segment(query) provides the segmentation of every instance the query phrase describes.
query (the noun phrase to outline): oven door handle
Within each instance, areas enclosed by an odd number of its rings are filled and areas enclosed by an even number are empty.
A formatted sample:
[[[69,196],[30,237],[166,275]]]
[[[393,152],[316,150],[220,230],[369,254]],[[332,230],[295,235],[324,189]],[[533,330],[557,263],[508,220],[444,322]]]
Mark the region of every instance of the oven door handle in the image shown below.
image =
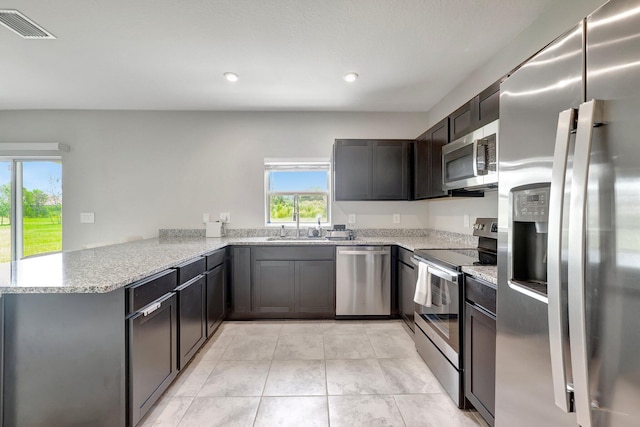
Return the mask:
[[[456,283],[458,282],[458,278],[457,275],[453,275],[443,270],[435,268],[431,266],[428,267],[428,272],[429,274],[440,278],[444,280]]]

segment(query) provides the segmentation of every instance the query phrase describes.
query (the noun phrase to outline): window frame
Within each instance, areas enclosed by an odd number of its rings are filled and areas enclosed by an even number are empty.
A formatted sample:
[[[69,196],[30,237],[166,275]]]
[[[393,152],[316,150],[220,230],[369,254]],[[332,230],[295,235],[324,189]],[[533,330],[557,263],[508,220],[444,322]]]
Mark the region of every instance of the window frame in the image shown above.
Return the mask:
[[[320,223],[321,227],[331,227],[332,195],[332,165],[329,159],[276,159],[264,158],[264,209],[265,227],[296,226],[296,221],[280,222],[271,222],[270,196],[275,195],[291,196],[320,195],[326,196],[327,200],[327,220]],[[303,172],[312,172],[320,170],[325,171],[327,180],[327,191],[306,191],[302,192],[288,191],[270,191],[270,172],[274,171]],[[306,226],[317,225],[317,222],[299,221]]]

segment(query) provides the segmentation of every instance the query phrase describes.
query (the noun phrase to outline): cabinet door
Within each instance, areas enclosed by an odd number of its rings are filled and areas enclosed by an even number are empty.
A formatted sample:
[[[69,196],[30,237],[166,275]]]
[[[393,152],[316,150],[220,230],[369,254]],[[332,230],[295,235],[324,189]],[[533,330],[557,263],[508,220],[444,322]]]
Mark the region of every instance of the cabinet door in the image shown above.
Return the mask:
[[[414,192],[413,196],[415,200],[419,200],[428,198],[430,193],[430,151],[431,143],[430,138],[431,134],[431,130],[428,130],[417,138],[414,145],[414,154],[413,158],[414,162]]]
[[[500,82],[498,81],[483,91],[478,95],[477,110],[474,118],[477,122],[477,126],[475,128],[481,127],[499,118],[499,96]]]
[[[399,298],[400,306],[400,314],[410,328],[414,331],[414,317],[415,305],[413,300],[415,292],[417,277],[417,273],[413,267],[402,262],[398,261],[399,288],[400,294]]]
[[[442,173],[442,147],[449,142],[449,121],[447,117],[431,129],[430,137],[431,135],[429,158],[429,191],[428,196],[429,198],[446,196],[447,192],[442,189],[443,180]]]
[[[456,110],[449,116],[450,126],[450,141],[453,141],[467,134],[472,130],[473,122],[473,114],[472,109],[474,100],[471,100]]]
[[[471,304],[466,303],[465,327],[465,395],[488,423],[493,427],[495,406],[495,380],[496,332],[496,322],[495,317]]]
[[[248,313],[252,311],[251,286],[251,247],[235,247],[231,250],[233,254],[232,259],[232,294],[231,298],[232,302],[232,311],[236,313]]]
[[[334,174],[335,200],[369,200],[372,196],[372,184],[371,180],[372,172],[372,153],[370,141],[364,140],[336,140],[335,144],[334,159]]]
[[[296,261],[295,266],[295,311],[301,313],[326,313],[332,315],[335,311],[335,282],[334,261]]]
[[[414,200],[424,199],[446,196],[447,192],[442,190],[442,147],[449,142],[449,118],[445,118],[420,136],[415,142],[414,155]]]
[[[409,141],[373,141],[373,171],[372,180],[373,194],[372,198],[375,200],[408,200],[408,191],[409,171],[408,167]]]
[[[289,313],[294,311],[294,295],[295,261],[255,261],[254,266],[254,302],[255,312],[262,313]]]
[[[178,314],[179,348],[179,368],[182,369],[191,359],[203,344],[206,338],[206,326],[207,322],[206,309],[206,281],[204,275],[200,275],[177,288],[178,294]]]
[[[206,279],[207,289],[206,293],[207,307],[207,336],[211,336],[222,321],[224,317],[225,311],[225,265],[221,264],[206,274]]]
[[[128,346],[129,408],[129,421],[128,425],[135,426],[171,383],[177,374],[177,321],[176,296],[172,293],[173,296],[163,301],[158,309],[146,316],[141,314],[128,320],[128,332],[129,342]]]

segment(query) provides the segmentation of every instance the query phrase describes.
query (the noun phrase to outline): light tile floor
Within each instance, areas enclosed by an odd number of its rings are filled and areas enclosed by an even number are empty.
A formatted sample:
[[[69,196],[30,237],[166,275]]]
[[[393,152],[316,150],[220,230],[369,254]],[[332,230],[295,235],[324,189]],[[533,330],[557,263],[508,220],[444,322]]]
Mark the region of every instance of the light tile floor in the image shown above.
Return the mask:
[[[154,426],[234,426],[343,426],[474,427],[487,425],[475,411],[461,411],[453,403],[416,351],[411,337],[400,321],[282,321],[224,322],[219,329],[140,423],[143,427]]]

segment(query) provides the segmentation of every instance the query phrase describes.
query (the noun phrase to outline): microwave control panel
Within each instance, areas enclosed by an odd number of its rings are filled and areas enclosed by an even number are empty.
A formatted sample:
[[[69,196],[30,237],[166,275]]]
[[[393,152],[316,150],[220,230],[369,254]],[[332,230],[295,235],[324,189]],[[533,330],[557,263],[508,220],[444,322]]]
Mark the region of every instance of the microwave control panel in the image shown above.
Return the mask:
[[[544,187],[515,191],[513,194],[513,220],[523,222],[548,222],[548,215],[549,211],[548,207],[550,190],[549,186]]]

